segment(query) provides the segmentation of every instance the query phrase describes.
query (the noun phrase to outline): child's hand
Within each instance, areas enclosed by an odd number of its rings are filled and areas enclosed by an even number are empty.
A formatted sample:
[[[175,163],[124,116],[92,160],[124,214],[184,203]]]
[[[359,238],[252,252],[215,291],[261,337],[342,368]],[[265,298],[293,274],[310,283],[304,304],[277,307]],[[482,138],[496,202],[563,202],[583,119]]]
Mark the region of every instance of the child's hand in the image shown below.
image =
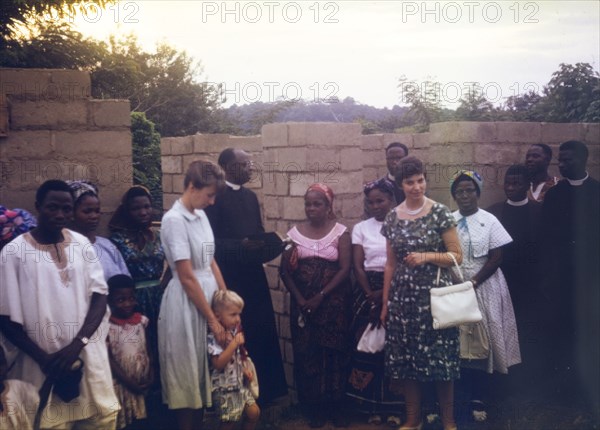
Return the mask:
[[[242,371],[245,379],[249,382],[253,381],[254,377],[254,374],[250,370],[245,367],[243,367]]]
[[[240,346],[245,344],[245,339],[243,333],[239,332],[241,333],[237,333],[234,337],[234,341],[236,342],[237,346]]]

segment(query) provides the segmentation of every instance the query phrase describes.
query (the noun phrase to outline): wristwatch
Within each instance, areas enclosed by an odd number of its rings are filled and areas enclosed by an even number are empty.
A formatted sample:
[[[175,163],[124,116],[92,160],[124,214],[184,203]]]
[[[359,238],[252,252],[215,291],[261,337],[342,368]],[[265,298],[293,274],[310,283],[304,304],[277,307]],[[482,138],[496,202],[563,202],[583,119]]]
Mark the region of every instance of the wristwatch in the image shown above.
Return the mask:
[[[89,342],[89,338],[84,336],[77,336],[77,339],[81,341],[84,346],[86,346]]]

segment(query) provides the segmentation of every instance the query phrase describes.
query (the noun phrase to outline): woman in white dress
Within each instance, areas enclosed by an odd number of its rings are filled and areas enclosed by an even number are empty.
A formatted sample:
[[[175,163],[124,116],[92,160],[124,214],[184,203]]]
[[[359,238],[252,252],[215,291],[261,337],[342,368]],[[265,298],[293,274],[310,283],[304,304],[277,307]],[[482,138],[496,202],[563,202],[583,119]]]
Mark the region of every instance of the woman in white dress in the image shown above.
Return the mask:
[[[166,289],[162,300],[158,325],[160,371],[164,402],[175,411],[179,429],[186,430],[201,427],[204,408],[212,406],[211,389],[207,343],[207,329],[211,330],[220,343],[224,342],[226,333],[211,309],[211,302],[214,291],[226,288],[220,271],[214,259],[214,236],[203,208],[213,204],[217,191],[224,186],[224,174],[218,166],[205,161],[193,161],[185,174],[183,195],[163,217],[161,231],[163,244],[167,260],[173,276]]]
[[[486,421],[487,415],[484,400],[489,396],[490,382],[486,375],[495,371],[504,374],[508,373],[508,368],[521,362],[516,322],[513,308],[507,284],[503,274],[499,267],[502,261],[502,247],[513,240],[496,217],[477,206],[483,183],[481,176],[474,171],[462,170],[454,175],[451,181],[451,193],[460,210],[453,212],[457,225],[458,234],[463,253],[461,268],[465,279],[473,282],[486,331],[489,339],[489,353],[487,358],[477,359],[461,360],[461,384],[470,400],[474,419],[478,421]]]

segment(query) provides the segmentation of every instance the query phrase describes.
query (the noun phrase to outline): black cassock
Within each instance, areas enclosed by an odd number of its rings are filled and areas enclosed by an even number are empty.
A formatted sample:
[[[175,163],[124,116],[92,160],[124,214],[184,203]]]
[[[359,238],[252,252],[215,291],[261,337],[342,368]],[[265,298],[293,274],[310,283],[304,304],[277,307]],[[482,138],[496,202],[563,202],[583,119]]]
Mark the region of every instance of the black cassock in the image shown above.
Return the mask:
[[[260,387],[260,402],[267,402],[287,394],[287,389],[278,338],[276,330],[274,311],[266,277],[261,261],[263,252],[253,250],[247,250],[242,247],[242,240],[246,237],[264,232],[258,200],[255,193],[243,187],[235,191],[229,186],[216,197],[215,204],[205,209],[214,233],[216,249],[215,257],[224,278],[227,288],[236,292],[244,299],[245,305],[242,315],[242,323],[248,352],[255,364]]]

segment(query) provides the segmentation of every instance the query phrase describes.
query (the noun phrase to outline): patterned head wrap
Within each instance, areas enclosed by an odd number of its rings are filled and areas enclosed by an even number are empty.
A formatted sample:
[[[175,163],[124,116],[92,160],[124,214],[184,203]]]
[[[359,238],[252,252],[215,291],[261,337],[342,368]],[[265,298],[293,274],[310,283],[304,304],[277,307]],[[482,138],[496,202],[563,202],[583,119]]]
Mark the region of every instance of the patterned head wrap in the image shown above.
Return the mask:
[[[334,194],[331,188],[328,186],[322,183],[316,183],[309,186],[305,194],[305,195],[309,192],[313,191],[318,192],[324,195],[326,198],[330,206],[333,204]]]
[[[98,189],[96,185],[89,181],[83,180],[77,180],[75,181],[66,181],[70,188],[71,188],[74,200],[74,204],[77,205],[79,201],[79,199],[85,195],[91,195],[98,198]]]
[[[455,185],[456,181],[462,176],[466,176],[472,180],[476,185],[478,189],[479,193],[481,193],[483,188],[483,180],[481,176],[477,172],[469,170],[459,170],[451,177],[450,181],[450,185],[451,193],[454,194],[453,192]]]
[[[391,181],[386,177],[385,177],[366,183],[363,190],[366,197],[372,190],[377,189],[389,195],[394,199],[394,187]]]

